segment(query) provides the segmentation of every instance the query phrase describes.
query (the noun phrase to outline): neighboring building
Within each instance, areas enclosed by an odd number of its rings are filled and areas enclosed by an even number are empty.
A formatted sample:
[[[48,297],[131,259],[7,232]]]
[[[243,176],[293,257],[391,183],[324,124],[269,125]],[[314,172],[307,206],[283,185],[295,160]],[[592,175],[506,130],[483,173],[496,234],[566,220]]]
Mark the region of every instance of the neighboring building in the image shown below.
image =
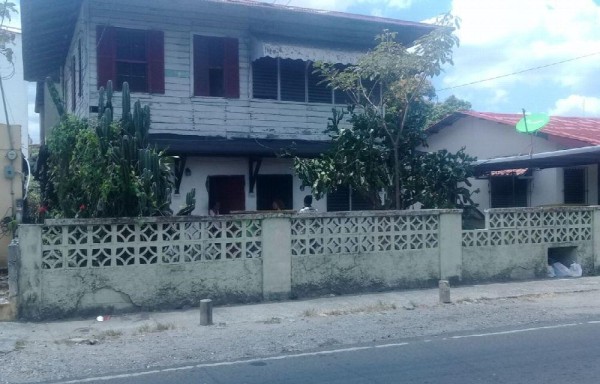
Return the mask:
[[[13,51],[12,63],[8,62],[4,56],[0,55],[0,74],[6,97],[6,106],[8,113],[8,122],[11,128],[9,133],[6,123],[7,116],[3,107],[4,102],[0,93],[0,169],[2,173],[0,177],[0,220],[7,222],[13,218],[20,218],[22,205],[24,178],[22,171],[23,158],[28,156],[28,93],[27,84],[24,80],[23,70],[21,34],[16,30],[5,28],[3,32],[11,33],[14,37],[14,44],[9,46]],[[8,233],[4,233],[0,238],[0,269],[7,267],[7,246],[13,237]]]
[[[44,0],[22,0],[26,79],[40,82],[53,75],[62,90],[68,111],[82,117],[92,117],[97,109],[98,89],[112,79],[117,88],[115,105],[120,106],[119,93],[120,85],[124,80],[130,84],[133,98],[150,105],[152,116],[151,141],[179,157],[178,172],[179,193],[173,196],[174,209],[183,204],[186,192],[193,188],[197,191],[197,207],[194,214],[205,214],[218,200],[221,212],[270,209],[274,200],[282,201],[285,209],[300,209],[306,191],[301,191],[299,179],[293,175],[291,159],[277,156],[285,152],[305,157],[316,156],[328,147],[328,138],[324,133],[333,106],[346,104],[345,94],[329,89],[313,71],[313,62],[325,61],[343,65],[355,63],[358,57],[374,46],[374,37],[385,29],[397,32],[400,42],[409,45],[417,38],[433,30],[431,25],[397,20],[297,8],[245,0],[166,1],[118,0],[55,0],[50,8]],[[37,107],[42,115],[42,129],[47,131],[55,119],[52,104],[39,86]],[[343,208],[351,204],[349,194],[337,193],[334,207]],[[323,199],[314,205],[321,211],[326,211],[327,201]]]
[[[516,131],[516,125],[523,115],[465,111],[452,114],[429,128],[428,149],[432,151],[444,149],[454,152],[465,146],[467,153],[478,158],[479,177],[473,181],[473,188],[481,191],[473,196],[480,209],[508,207],[520,207],[567,204],[595,205],[599,203],[598,180],[600,157],[600,138],[600,118],[552,117],[547,125],[535,134],[524,134]],[[587,147],[578,151],[569,149]]]

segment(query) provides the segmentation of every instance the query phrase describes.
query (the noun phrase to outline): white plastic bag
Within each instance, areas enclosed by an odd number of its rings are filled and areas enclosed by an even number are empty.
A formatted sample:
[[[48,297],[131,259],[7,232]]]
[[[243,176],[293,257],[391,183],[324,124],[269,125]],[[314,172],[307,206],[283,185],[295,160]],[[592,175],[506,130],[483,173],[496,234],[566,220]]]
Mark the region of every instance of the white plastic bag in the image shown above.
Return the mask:
[[[550,265],[548,265],[547,268],[547,277],[551,278],[556,277],[554,270],[554,268]]]
[[[552,264],[555,274],[556,277],[570,277],[571,273],[570,269],[566,267],[566,266],[559,262],[556,262]]]
[[[582,268],[580,264],[576,263],[572,263],[570,266],[569,271],[570,269],[570,276],[575,277],[581,277],[582,275]]]

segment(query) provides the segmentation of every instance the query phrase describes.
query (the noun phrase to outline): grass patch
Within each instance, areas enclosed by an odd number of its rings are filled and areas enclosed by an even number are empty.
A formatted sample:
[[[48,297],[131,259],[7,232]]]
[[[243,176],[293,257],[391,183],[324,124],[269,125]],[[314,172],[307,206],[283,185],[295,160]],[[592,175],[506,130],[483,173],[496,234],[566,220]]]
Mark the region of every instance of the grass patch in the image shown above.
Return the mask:
[[[315,309],[308,309],[303,312],[303,317],[326,316],[338,316],[351,314],[364,313],[373,313],[391,311],[397,309],[397,305],[393,303],[385,302],[380,300],[376,303],[359,307],[339,309],[335,309],[321,312],[319,312]]]
[[[123,335],[123,333],[122,331],[114,330],[108,330],[101,332],[98,336],[99,339],[112,338],[117,338]]]
[[[307,317],[314,317],[318,315],[318,311],[316,309],[312,308],[308,309],[307,309],[302,312],[302,316]]]
[[[159,332],[170,330],[172,330],[176,328],[174,324],[170,323],[156,323],[155,325],[145,324],[141,326],[137,329],[137,333],[140,334]]]

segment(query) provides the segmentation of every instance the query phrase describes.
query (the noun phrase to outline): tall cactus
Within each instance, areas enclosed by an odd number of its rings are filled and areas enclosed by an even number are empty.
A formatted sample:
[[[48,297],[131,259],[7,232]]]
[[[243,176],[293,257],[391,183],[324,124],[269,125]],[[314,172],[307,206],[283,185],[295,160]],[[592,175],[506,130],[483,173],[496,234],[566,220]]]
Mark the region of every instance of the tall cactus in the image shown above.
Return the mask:
[[[148,106],[142,107],[139,100],[134,103],[132,112],[129,86],[125,81],[122,88],[122,116],[118,123],[118,135],[113,142],[110,152],[115,165],[120,171],[120,184],[125,186],[135,184],[135,188],[124,191],[134,195],[122,197],[119,201],[113,203],[122,206],[118,210],[127,215],[142,215],[146,216],[161,215],[169,213],[172,178],[171,158],[156,149],[149,146],[148,135],[150,128],[150,110]],[[112,96],[112,83],[108,82],[106,90],[100,89],[99,112],[98,136],[107,137],[113,133]]]

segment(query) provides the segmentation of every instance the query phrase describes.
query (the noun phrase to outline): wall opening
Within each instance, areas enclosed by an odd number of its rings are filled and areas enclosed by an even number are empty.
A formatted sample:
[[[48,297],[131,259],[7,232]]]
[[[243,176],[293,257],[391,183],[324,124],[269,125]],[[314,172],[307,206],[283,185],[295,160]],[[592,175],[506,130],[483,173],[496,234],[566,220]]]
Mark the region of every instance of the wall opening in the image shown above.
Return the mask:
[[[577,263],[577,253],[576,255],[577,248],[575,245],[570,247],[552,247],[548,248],[547,256],[548,258],[548,265],[552,265],[553,263],[558,262],[568,267],[573,263]]]

